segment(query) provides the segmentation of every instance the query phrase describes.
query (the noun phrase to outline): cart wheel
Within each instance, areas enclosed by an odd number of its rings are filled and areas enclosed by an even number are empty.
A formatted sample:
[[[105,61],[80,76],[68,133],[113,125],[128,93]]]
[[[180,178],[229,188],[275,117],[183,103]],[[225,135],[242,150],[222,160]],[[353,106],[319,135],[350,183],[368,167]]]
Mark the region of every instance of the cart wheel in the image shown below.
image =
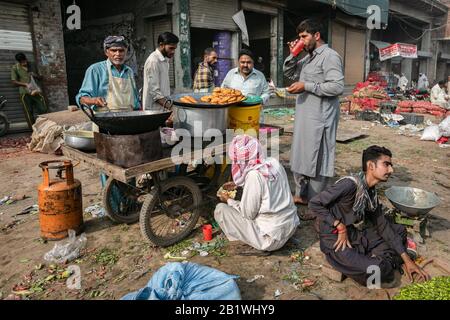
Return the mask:
[[[144,192],[137,188],[113,179],[109,178],[105,186],[103,194],[103,205],[106,211],[107,216],[113,221],[119,223],[125,223],[130,224],[138,221],[140,212],[144,199],[145,192]]]
[[[9,124],[8,120],[6,116],[0,113],[0,136],[4,136],[6,134],[9,129]]]
[[[175,244],[189,235],[195,227],[201,212],[200,206],[202,201],[202,192],[192,179],[185,177],[175,177],[161,182],[159,195],[156,187],[150,193],[145,196],[145,200],[140,215],[140,226],[143,237],[157,246],[166,247]]]

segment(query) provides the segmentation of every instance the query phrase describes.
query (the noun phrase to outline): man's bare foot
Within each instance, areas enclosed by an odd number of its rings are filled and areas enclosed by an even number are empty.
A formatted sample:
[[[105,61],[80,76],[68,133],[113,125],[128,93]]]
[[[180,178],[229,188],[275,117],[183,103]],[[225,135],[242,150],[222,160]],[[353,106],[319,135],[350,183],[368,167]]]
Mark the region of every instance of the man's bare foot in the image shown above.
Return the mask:
[[[305,198],[301,197],[294,196],[294,203],[297,204],[304,205],[308,205],[308,201]]]

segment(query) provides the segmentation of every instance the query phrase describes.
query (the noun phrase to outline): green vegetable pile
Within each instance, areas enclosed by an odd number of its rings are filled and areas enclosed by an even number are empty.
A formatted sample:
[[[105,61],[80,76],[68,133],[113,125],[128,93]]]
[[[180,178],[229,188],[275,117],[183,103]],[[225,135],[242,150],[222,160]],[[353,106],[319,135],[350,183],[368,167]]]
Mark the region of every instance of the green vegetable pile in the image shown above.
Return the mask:
[[[450,300],[450,277],[438,277],[423,283],[416,283],[401,289],[399,294],[394,297],[394,300]]]

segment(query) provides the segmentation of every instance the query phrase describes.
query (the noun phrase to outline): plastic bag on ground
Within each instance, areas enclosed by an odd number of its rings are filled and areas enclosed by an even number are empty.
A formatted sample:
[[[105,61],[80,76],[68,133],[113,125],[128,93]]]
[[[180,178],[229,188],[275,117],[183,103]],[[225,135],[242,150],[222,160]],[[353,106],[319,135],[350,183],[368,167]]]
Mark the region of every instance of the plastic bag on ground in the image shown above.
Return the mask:
[[[97,204],[86,208],[84,212],[87,214],[89,214],[94,218],[101,218],[106,216],[106,210],[101,206]]]
[[[450,137],[450,116],[447,116],[446,119],[445,119],[439,124],[439,128],[441,132],[442,136],[446,137]]]
[[[441,136],[442,136],[438,125],[433,125],[426,127],[421,138],[421,140],[428,141],[435,141],[439,140]]]
[[[54,248],[50,251],[44,255],[44,260],[50,262],[61,264],[66,263],[78,258],[81,254],[81,251],[85,248],[87,241],[86,235],[83,233],[78,239],[74,230],[69,230],[68,232],[69,236],[69,240],[64,244],[55,244]]]
[[[121,300],[241,300],[240,292],[235,280],[239,277],[226,274],[218,270],[208,267],[192,263],[169,263],[158,270],[151,278],[146,287],[136,292],[124,296]]]

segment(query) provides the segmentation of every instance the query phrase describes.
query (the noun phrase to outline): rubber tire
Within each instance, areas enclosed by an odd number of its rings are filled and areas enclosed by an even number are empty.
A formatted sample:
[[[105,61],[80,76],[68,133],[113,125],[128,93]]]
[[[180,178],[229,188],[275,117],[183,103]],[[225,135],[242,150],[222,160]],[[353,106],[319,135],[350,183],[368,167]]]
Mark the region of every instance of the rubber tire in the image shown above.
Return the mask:
[[[6,135],[9,129],[9,123],[7,118],[4,114],[0,114],[0,123],[4,123],[2,124],[4,125],[3,130],[0,125],[0,137]]]
[[[188,225],[182,233],[173,238],[167,239],[162,239],[154,234],[149,224],[149,219],[155,206],[157,201],[158,201],[157,190],[153,189],[150,193],[146,195],[140,214],[139,221],[142,236],[148,241],[156,246],[165,247],[171,246],[187,237],[195,227],[198,221],[201,212],[200,208],[195,209],[193,213],[193,217]],[[202,201],[202,192],[192,179],[180,176],[178,177],[174,177],[161,182],[161,192],[163,193],[169,189],[180,185],[188,188],[194,199],[193,206],[200,206]]]
[[[104,209],[105,207],[106,214],[111,220],[117,223],[124,224],[122,223],[128,224],[132,224],[138,222],[140,214],[140,212],[139,211],[134,214],[131,215],[126,217],[118,214],[113,210],[108,200],[111,195],[111,189],[113,184],[116,180],[110,177],[107,181],[103,192],[103,197],[102,202]]]

